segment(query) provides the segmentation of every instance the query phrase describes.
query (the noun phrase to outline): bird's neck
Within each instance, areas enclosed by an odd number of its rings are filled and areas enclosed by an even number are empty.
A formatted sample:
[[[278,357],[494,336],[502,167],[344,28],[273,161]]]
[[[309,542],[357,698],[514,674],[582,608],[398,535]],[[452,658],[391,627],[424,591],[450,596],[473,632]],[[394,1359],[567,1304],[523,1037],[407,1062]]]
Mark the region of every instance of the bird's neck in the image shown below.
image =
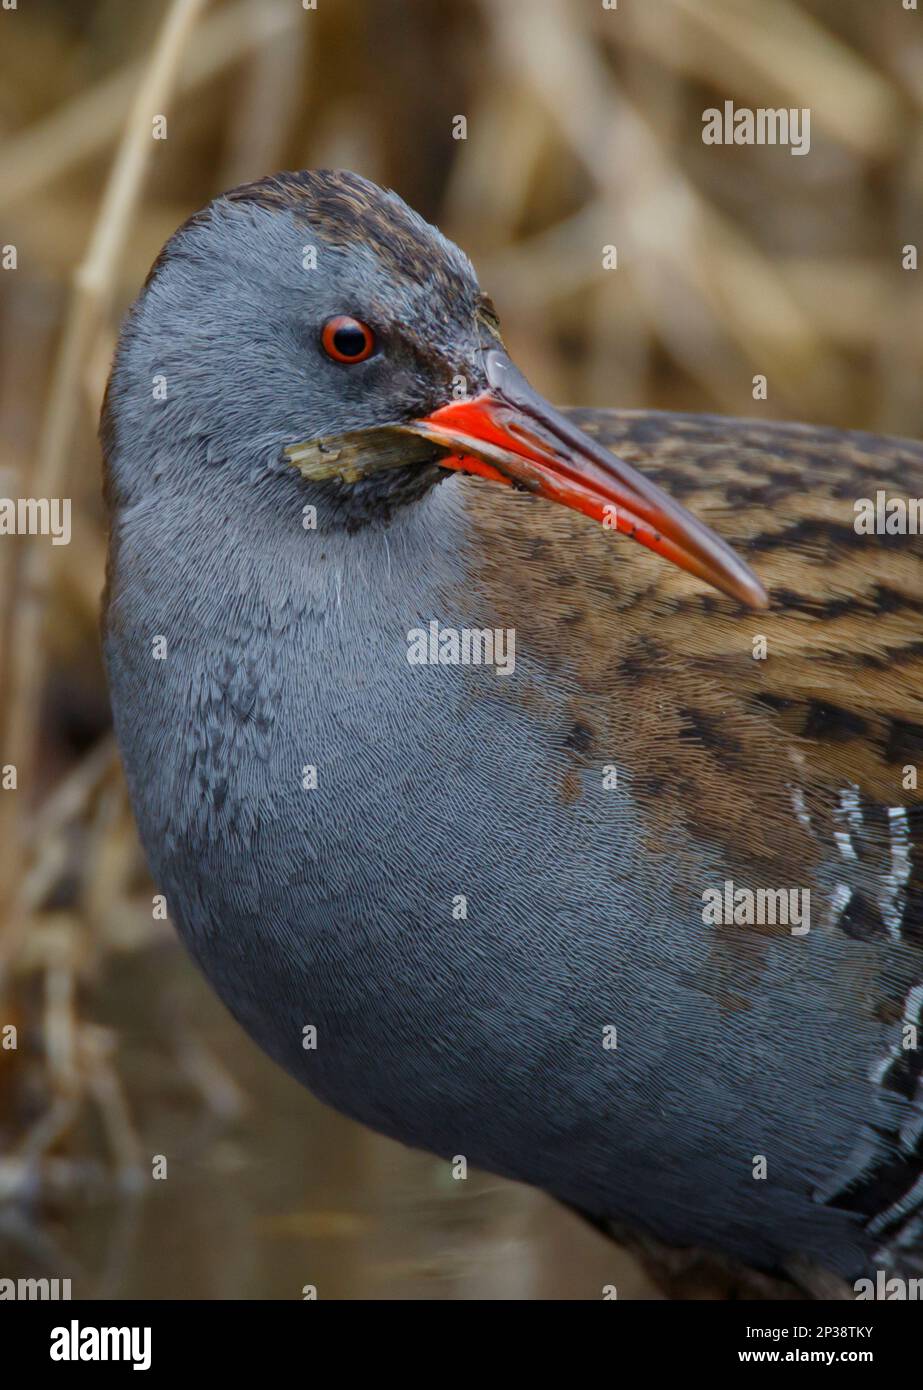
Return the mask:
[[[399,506],[394,502],[400,486],[390,492],[391,506],[369,496],[349,512],[333,511],[294,478],[273,480],[284,485],[261,495],[243,475],[206,498],[191,498],[171,492],[155,493],[115,513],[110,531],[109,582],[106,629],[132,632],[137,639],[169,628],[189,649],[190,659],[226,642],[245,642],[249,633],[268,630],[311,613],[320,624],[363,612],[372,623],[390,602],[403,608],[414,601],[405,577],[425,572],[438,588],[442,569],[448,575],[463,527],[463,513],[454,477],[443,486],[408,484],[407,496]]]

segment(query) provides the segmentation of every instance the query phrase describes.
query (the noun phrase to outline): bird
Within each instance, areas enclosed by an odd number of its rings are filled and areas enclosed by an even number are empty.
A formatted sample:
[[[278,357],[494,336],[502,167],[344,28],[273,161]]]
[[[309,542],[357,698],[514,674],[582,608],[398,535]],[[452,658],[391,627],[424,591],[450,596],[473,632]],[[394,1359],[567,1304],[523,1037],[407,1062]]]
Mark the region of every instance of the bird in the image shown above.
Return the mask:
[[[393,192],[343,169],[275,173],[220,195],[180,227],[162,249],[120,332],[100,421],[110,535],[102,638],[116,736],[144,852],[180,937],[217,994],[258,1046],[322,1101],[391,1139],[534,1186],[660,1264],[701,1259],[810,1292],[853,1289],[876,1270],[907,1278],[923,1266],[923,819],[916,774],[923,754],[923,565],[913,500],[923,495],[923,446],[911,440],[768,420],[634,410],[555,409],[525,381],[506,351],[497,312],[466,255]]]

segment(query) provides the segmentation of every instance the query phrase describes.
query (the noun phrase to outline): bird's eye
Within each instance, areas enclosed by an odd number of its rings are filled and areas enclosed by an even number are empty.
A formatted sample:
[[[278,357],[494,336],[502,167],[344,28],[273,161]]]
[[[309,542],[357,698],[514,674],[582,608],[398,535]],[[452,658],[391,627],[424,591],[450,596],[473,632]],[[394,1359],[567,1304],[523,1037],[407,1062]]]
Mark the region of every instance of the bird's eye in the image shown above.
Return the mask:
[[[339,362],[352,364],[360,362],[368,358],[374,350],[375,340],[373,332],[365,323],[346,315],[338,315],[325,322],[321,336],[322,345],[328,356]]]

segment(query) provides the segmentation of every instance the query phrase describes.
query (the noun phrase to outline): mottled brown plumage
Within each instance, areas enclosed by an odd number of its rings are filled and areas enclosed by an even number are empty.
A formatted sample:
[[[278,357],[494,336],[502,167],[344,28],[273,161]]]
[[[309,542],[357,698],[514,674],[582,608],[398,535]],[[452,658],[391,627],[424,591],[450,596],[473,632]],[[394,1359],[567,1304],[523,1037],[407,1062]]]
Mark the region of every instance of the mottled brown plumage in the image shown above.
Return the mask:
[[[578,767],[607,756],[628,765],[644,790],[649,849],[687,860],[691,889],[702,881],[697,841],[710,841],[740,870],[740,881],[813,883],[813,868],[842,829],[841,792],[856,785],[866,826],[862,870],[886,875],[892,867],[887,808],[906,806],[913,849],[906,892],[899,906],[902,938],[920,950],[918,979],[923,979],[923,805],[906,772],[923,757],[923,549],[917,536],[859,536],[854,529],[854,501],[885,488],[890,496],[923,494],[923,446],[909,441],[796,425],[664,413],[572,411],[575,422],[677,496],[745,555],[771,591],[771,610],[751,615],[689,576],[565,511],[520,496],[501,508],[488,485],[472,497],[472,522],[497,612],[546,663],[568,669],[574,678],[572,749],[575,775],[559,789],[562,798],[579,795]],[[888,935],[881,910],[869,894],[857,892],[839,929],[864,939]],[[580,529],[580,570],[565,569],[558,558],[575,529]],[[739,991],[726,997],[727,1008],[744,1008],[756,978],[739,977]],[[896,1018],[912,974],[890,1000],[867,1003]],[[906,1090],[921,1070],[919,1055],[901,1070]],[[734,936],[717,936],[716,951],[734,951]],[[754,659],[754,643],[765,637],[766,659]],[[762,926],[754,932],[786,933],[785,926]]]
[[[919,793],[904,788],[904,768],[923,757],[923,545],[916,536],[859,536],[854,529],[854,501],[883,489],[900,496],[923,494],[923,447],[913,442],[806,426],[669,414],[575,410],[574,421],[678,497],[748,559],[772,594],[770,612],[743,616],[739,605],[600,528],[588,528],[570,513],[520,497],[500,508],[490,488],[480,488],[471,510],[498,607],[548,662],[568,664],[581,691],[573,710],[588,745],[599,741],[607,705],[615,709],[629,684],[643,718],[634,731],[637,767],[646,769],[654,831],[674,842],[682,824],[731,848],[739,836],[761,860],[811,864],[813,846],[792,814],[788,783],[802,785],[812,810],[829,815],[830,788],[851,780],[877,805],[918,804]],[[581,569],[574,573],[555,564],[558,539],[581,527]],[[923,922],[911,916],[905,925],[923,947]],[[754,659],[754,638],[766,637],[766,659]],[[778,803],[786,808],[776,822],[770,809]]]

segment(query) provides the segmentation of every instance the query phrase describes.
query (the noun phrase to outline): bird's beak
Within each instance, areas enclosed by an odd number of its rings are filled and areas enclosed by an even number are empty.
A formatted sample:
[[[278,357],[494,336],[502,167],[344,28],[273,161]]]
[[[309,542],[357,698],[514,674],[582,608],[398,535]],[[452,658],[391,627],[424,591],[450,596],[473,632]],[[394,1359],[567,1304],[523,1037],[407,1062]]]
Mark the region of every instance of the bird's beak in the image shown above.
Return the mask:
[[[583,513],[622,532],[752,609],[768,607],[768,594],[747,564],[721,539],[643,475],[582,432],[536,393],[504,352],[491,348],[484,357],[488,389],[477,396],[453,402],[402,428],[444,447],[450,455],[440,461],[446,466],[519,487]]]

